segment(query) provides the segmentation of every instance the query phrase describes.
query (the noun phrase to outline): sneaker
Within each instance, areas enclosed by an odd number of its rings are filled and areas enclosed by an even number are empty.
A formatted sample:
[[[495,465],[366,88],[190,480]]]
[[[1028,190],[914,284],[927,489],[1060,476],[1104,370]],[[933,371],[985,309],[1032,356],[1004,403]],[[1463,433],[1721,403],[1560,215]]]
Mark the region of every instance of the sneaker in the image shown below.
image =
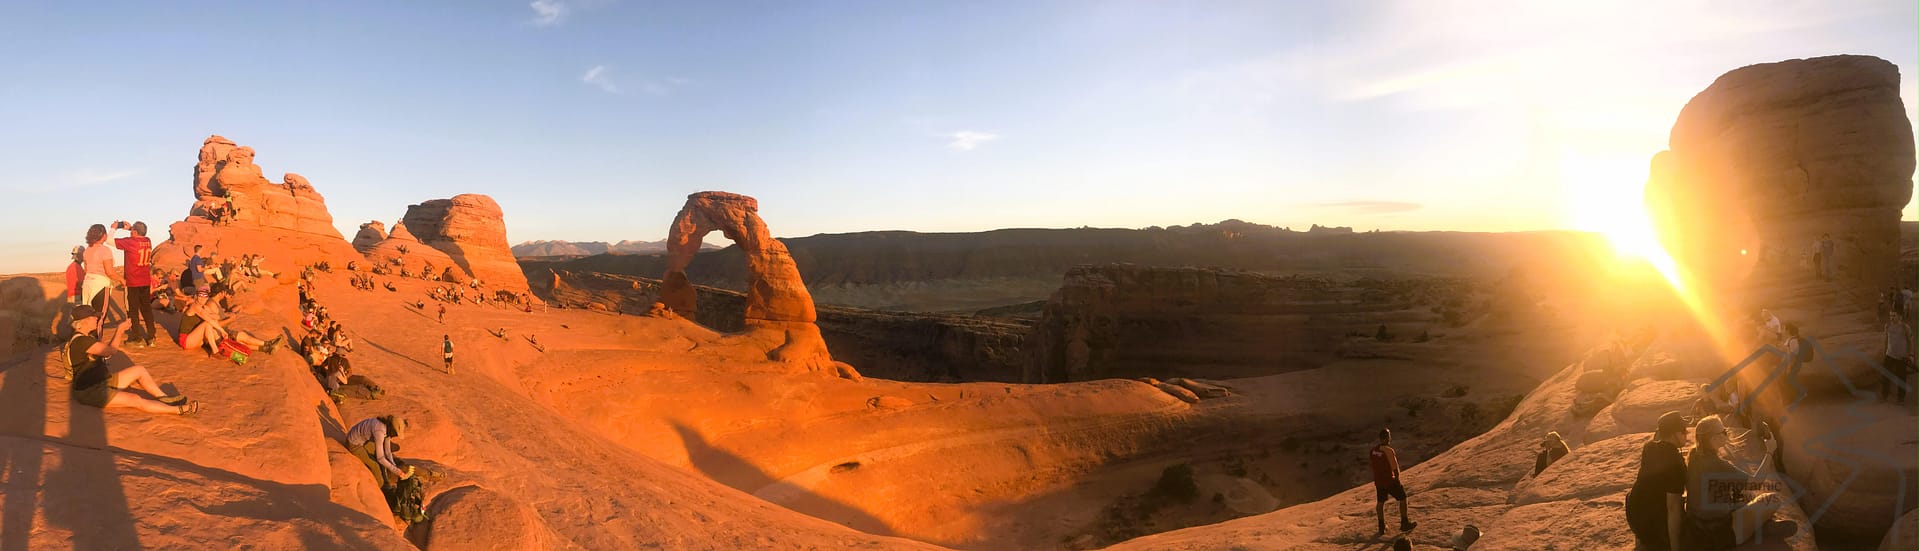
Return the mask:
[[[1407,521],[1403,521],[1400,525],[1400,531],[1410,531],[1414,529],[1418,524],[1417,522]]]

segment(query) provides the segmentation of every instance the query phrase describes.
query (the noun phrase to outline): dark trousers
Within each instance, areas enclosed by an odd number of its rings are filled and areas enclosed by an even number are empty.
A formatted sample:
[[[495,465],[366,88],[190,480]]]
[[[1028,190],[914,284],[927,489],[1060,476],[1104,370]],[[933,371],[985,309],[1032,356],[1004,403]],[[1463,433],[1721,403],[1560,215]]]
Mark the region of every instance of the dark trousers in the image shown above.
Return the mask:
[[[1883,400],[1896,393],[1896,403],[1904,404],[1907,393],[1907,389],[1903,386],[1904,378],[1912,373],[1912,366],[1907,359],[1885,356],[1883,360],[1883,367],[1894,376],[1898,378],[1898,382],[1882,380],[1879,392],[1879,398]]]
[[[151,305],[150,286],[129,286],[126,293],[128,304],[128,318],[133,326],[143,326],[143,340],[151,340],[155,338],[154,318]]]

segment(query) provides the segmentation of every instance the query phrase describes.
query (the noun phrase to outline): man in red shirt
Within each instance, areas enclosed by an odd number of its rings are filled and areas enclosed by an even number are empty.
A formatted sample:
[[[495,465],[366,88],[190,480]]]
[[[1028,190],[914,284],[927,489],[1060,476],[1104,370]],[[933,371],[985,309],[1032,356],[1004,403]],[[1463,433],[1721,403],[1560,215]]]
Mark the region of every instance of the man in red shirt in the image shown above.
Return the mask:
[[[1382,428],[1379,434],[1379,443],[1370,451],[1370,464],[1376,491],[1376,501],[1375,512],[1378,523],[1378,533],[1383,534],[1386,530],[1384,519],[1384,504],[1388,496],[1395,498],[1399,504],[1401,531],[1411,531],[1418,523],[1407,520],[1406,492],[1399,479],[1400,470],[1394,449],[1390,447],[1391,435],[1390,430]]]
[[[150,240],[146,236],[147,228],[143,221],[136,221],[130,225],[123,221],[116,221],[113,226],[113,230],[129,229],[131,236],[114,239],[115,247],[124,253],[124,280],[127,287],[128,319],[137,326],[143,324],[142,346],[150,346],[155,335],[154,320],[151,307],[151,260],[152,248]]]

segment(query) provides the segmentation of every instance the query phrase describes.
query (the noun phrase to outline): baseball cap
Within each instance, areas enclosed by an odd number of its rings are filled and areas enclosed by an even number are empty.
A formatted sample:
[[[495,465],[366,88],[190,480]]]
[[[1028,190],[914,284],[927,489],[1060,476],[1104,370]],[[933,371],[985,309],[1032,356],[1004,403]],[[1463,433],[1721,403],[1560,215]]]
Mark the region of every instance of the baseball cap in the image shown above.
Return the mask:
[[[99,313],[94,307],[88,304],[82,304],[74,307],[71,312],[73,320],[77,321],[85,318],[98,317]]]
[[[1661,415],[1657,422],[1656,434],[1667,434],[1684,431],[1687,427],[1687,420],[1680,412],[1674,411],[1670,411]]]

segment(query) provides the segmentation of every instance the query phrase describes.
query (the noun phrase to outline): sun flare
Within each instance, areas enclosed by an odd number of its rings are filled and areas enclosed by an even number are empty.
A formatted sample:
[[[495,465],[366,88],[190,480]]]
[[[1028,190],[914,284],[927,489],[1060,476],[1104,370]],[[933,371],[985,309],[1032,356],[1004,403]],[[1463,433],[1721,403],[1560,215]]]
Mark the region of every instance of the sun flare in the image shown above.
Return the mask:
[[[1602,234],[1621,263],[1648,262],[1680,293],[1685,294],[1685,284],[1676,264],[1660,242],[1644,200],[1643,190],[1648,174],[1644,159],[1608,159],[1591,157],[1571,151],[1561,151],[1561,179],[1568,192],[1568,210],[1573,228]]]

